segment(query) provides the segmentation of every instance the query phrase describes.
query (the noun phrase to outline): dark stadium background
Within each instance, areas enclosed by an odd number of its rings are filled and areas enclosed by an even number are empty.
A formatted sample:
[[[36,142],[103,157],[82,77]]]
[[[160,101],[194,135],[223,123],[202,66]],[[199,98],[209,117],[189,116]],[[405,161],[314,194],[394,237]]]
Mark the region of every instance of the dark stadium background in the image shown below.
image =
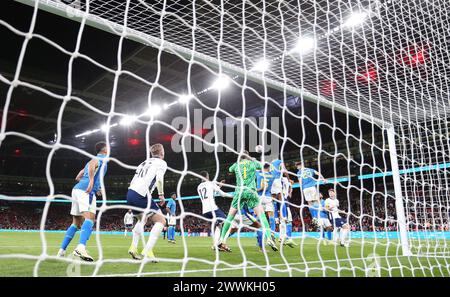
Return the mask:
[[[366,122],[320,106],[297,97],[289,96],[286,106],[292,113],[305,116],[302,121],[286,114],[287,135],[298,143],[305,143],[302,151],[288,142],[281,153],[289,168],[294,171],[293,162],[302,158],[309,167],[317,168],[319,157],[322,174],[326,177],[357,175],[373,172],[373,166],[389,171],[390,164],[386,138],[377,127]],[[0,194],[11,196],[47,196],[50,190],[45,175],[46,166],[49,150],[20,137],[7,137],[0,145]],[[50,145],[54,140],[58,113],[62,102],[45,94],[23,87],[14,88],[9,108],[6,130],[24,133]],[[393,228],[388,219],[395,218],[394,200],[372,192],[390,193],[393,188],[389,177],[375,184],[370,180],[357,180],[337,186],[338,195],[344,208],[352,212],[351,223],[358,229],[368,229],[374,224],[378,229]],[[40,40],[33,37],[25,54],[20,80],[32,82],[58,94],[66,94],[69,56]],[[114,76],[78,57],[73,64],[73,94],[106,113],[111,109],[111,97]],[[104,133],[98,133],[76,139],[77,134],[95,128],[106,122],[106,117],[97,114],[75,101],[69,101],[63,113],[61,142],[91,152],[96,141],[104,140]],[[118,127],[110,129],[111,155],[125,163],[136,166],[145,159],[145,125],[137,124],[130,128]],[[106,66],[116,68],[119,37],[85,26],[79,51]],[[39,202],[10,202],[0,199],[0,228],[38,229],[44,204]],[[59,149],[52,158],[50,170],[56,193],[70,195],[75,176],[88,159],[82,155],[66,149]],[[50,39],[69,51],[73,51],[79,27],[78,22],[39,11],[34,32]],[[157,49],[124,39],[122,51],[123,69],[136,73],[150,81],[154,80],[158,72]],[[148,86],[127,75],[120,75],[115,110],[124,113],[138,113],[147,107]],[[188,63],[173,55],[164,52],[161,57],[160,84],[178,93],[186,91]],[[0,25],[1,46],[0,55],[0,73],[8,79],[13,78],[23,39]],[[114,162],[110,162],[105,182],[108,200],[123,200],[134,171],[123,168]],[[30,7],[10,1],[2,5],[1,19],[23,31],[27,31],[34,10]],[[182,171],[184,164],[183,155],[170,152],[170,142],[173,132],[161,125],[155,124],[150,131],[150,143],[161,142],[166,148],[166,159],[170,167]],[[270,101],[264,114],[264,101],[250,90],[245,90],[245,117],[282,117],[283,111]],[[69,213],[70,203],[52,203],[46,222],[46,229],[64,229],[71,220]],[[242,115],[242,90],[234,85],[223,93],[220,108],[236,116]],[[198,172],[206,169],[212,174],[217,170],[214,153],[188,153],[188,170]],[[197,91],[207,88],[214,78],[206,68],[194,64],[192,68],[191,87]],[[124,210],[109,210],[102,217],[102,230],[121,230]],[[228,167],[237,157],[232,153],[220,153],[219,178],[233,184],[235,179],[227,173]],[[181,184],[181,196],[196,195],[197,178],[186,175]],[[299,230],[304,226],[309,230],[309,211],[294,209],[294,229]],[[168,123],[175,117],[186,115],[185,105],[175,105],[158,117]],[[175,191],[180,175],[170,171],[166,176],[166,194]],[[158,88],[153,94],[152,101],[160,104],[177,100]],[[206,223],[188,216],[185,229],[200,230],[208,228]],[[198,200],[183,200],[185,211],[200,213],[201,205]],[[208,92],[198,97],[208,106],[216,106],[218,93]],[[3,113],[8,85],[0,82],[0,106]],[[268,94],[282,105],[284,98],[282,92],[268,89]],[[228,210],[229,199],[217,198],[218,203],[223,209]],[[294,189],[293,204],[300,204],[301,198],[298,189]],[[262,87],[251,82],[246,82],[260,92]],[[190,111],[201,106],[191,101]],[[328,154],[318,153],[319,143]],[[213,114],[203,109],[204,118]],[[280,121],[280,135],[284,135],[283,126]],[[371,216],[360,216],[361,211]],[[243,78],[239,77],[236,82],[242,83]],[[377,146],[370,146],[360,139]],[[325,195],[327,187],[323,187],[322,191]],[[111,122],[121,119],[117,117]]]

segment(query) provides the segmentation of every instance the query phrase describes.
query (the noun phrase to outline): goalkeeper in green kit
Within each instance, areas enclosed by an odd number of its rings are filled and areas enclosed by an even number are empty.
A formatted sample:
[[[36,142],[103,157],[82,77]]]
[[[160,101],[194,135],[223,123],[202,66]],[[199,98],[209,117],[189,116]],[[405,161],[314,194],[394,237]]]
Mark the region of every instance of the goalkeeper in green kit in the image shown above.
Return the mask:
[[[244,151],[240,159],[229,168],[229,172],[234,173],[236,178],[236,188],[229,212],[226,220],[223,225],[219,242],[217,247],[219,251],[226,251],[230,252],[232,250],[223,242],[227,234],[227,232],[230,228],[235,216],[238,212],[244,215],[250,211],[248,210],[253,210],[257,217],[258,217],[263,228],[263,233],[266,240],[266,244],[270,246],[274,251],[278,251],[278,249],[271,237],[271,230],[263,209],[261,202],[256,190],[256,171],[262,169],[262,164],[256,160],[250,159],[248,151]]]

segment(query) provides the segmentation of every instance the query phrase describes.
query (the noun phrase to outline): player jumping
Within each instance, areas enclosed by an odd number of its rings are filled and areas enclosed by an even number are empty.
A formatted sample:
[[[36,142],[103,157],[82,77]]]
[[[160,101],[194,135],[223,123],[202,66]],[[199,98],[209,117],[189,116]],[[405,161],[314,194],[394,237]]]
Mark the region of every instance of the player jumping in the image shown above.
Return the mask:
[[[318,213],[312,206],[315,202],[319,203],[319,196],[318,185],[317,181],[327,182],[327,180],[317,171],[313,169],[309,168],[305,168],[302,162],[296,162],[295,164],[298,170],[297,175],[298,180],[300,188],[302,191],[305,199],[310,207],[310,211],[313,219],[313,223],[317,224],[318,218]],[[318,179],[315,178],[317,175]]]
[[[59,257],[65,256],[66,249],[79,228],[81,230],[79,242],[73,253],[76,256],[85,261],[92,262],[94,259],[86,252],[86,244],[91,235],[94,223],[96,211],[96,198],[95,194],[100,191],[101,183],[101,178],[103,178],[107,170],[107,162],[103,160],[106,156],[108,152],[107,146],[105,142],[98,142],[95,146],[96,157],[89,161],[76,177],[77,183],[72,190],[72,202],[70,214],[73,216],[73,223],[67,230],[57,255]]]
[[[269,224],[264,213],[264,210],[262,206],[256,190],[256,170],[262,169],[261,163],[250,158],[248,152],[244,151],[243,155],[241,155],[237,162],[232,165],[229,169],[229,171],[234,173],[236,178],[236,187],[234,197],[227,217],[222,229],[220,239],[218,246],[219,250],[225,250],[229,249],[223,241],[229,229],[238,210],[244,209],[246,207],[249,209],[253,209],[256,215],[262,224],[266,242],[274,251],[279,250],[271,237],[271,233]]]
[[[293,248],[298,245],[291,239],[292,227],[292,216],[288,202],[290,197],[292,196],[292,184],[289,178],[283,176],[281,180],[282,184],[282,200],[280,204],[279,210],[280,224],[280,239],[283,244]]]
[[[257,192],[261,200],[262,205],[266,215],[269,221],[270,228],[272,232],[275,232],[276,225],[275,224],[274,212],[275,212],[273,200],[271,194],[272,184],[274,179],[272,174],[270,171],[271,164],[267,163],[263,166],[262,170],[258,170],[256,173]]]
[[[164,148],[161,144],[155,144],[150,147],[151,157],[139,165],[128,189],[127,196],[127,204],[142,209],[142,211],[133,211],[138,220],[133,229],[133,236],[132,243],[128,252],[133,259],[140,260],[145,256],[152,262],[157,262],[153,252],[153,248],[166,223],[166,221],[159,207],[152,198],[152,193],[156,187],[158,192],[158,196],[160,200],[160,205],[165,204],[164,191],[164,175],[167,169],[167,163],[163,160],[165,155]],[[140,255],[137,251],[139,239],[143,234],[145,225],[149,217],[154,224],[151,230],[148,241]]]
[[[256,239],[257,237],[257,246],[259,247],[259,251],[262,251],[262,246],[263,232],[260,230],[262,226],[256,217],[255,213],[251,210],[247,208],[243,208],[240,212],[235,215],[232,225],[222,242],[226,247],[226,242],[229,237],[243,227],[251,227],[255,229],[258,229]],[[224,251],[231,252],[231,249],[228,249]]]
[[[215,219],[211,227],[211,233],[213,233],[213,243],[212,250],[217,246],[220,236],[221,227],[226,218],[224,212],[216,205],[214,196],[217,194],[224,197],[230,197],[232,196],[224,192],[220,189],[221,183],[217,184],[215,181],[210,181],[209,177],[209,173],[206,171],[201,171],[200,174],[202,177],[202,182],[198,185],[197,189],[202,205],[202,213],[205,218],[213,220]]]
[[[271,194],[273,198],[274,210],[275,214],[274,218],[274,222],[277,221],[280,225],[280,230],[286,226],[281,226],[281,224],[285,224],[285,222],[282,222],[279,217],[280,202],[282,201],[282,184],[281,180],[284,174],[287,172],[283,161],[279,159],[276,159],[271,162],[271,171],[273,178],[271,190]]]

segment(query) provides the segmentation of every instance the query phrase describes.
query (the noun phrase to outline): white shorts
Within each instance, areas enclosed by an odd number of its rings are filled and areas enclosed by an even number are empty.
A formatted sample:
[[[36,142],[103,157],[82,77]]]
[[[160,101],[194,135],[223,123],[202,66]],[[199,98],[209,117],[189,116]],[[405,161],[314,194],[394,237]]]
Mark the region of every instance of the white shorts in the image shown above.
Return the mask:
[[[169,216],[168,221],[168,225],[171,226],[175,226],[176,224],[176,217],[174,216]]]
[[[287,222],[292,222],[292,214],[290,208],[291,207],[287,207],[287,214],[288,212],[287,218]]]
[[[261,199],[261,203],[263,207],[265,212],[274,212],[274,207],[271,195],[270,197],[266,196],[261,196],[260,199]]]
[[[232,223],[232,227],[237,228],[239,227],[241,218],[242,218],[242,222],[244,225],[251,226],[257,219],[252,215],[248,213],[247,213],[244,215],[242,215],[238,213],[239,214],[236,214]]]
[[[319,225],[320,226],[324,228],[326,228],[331,227],[331,223],[329,219],[327,218],[320,218],[318,219]]]
[[[96,197],[93,193],[92,197],[93,196],[91,201],[89,204],[89,194],[87,193],[83,190],[77,189],[73,189],[72,192],[71,196],[73,200],[72,201],[71,209],[70,214],[74,216],[81,216],[83,212],[90,212],[94,214],[96,213]]]
[[[275,194],[275,195],[283,193],[282,192],[282,186],[281,179],[274,179],[274,180],[272,184],[271,190],[271,194]]]
[[[307,202],[314,201],[315,201],[319,200],[319,196],[316,187],[308,187],[310,188],[303,189],[303,193],[304,197]]]

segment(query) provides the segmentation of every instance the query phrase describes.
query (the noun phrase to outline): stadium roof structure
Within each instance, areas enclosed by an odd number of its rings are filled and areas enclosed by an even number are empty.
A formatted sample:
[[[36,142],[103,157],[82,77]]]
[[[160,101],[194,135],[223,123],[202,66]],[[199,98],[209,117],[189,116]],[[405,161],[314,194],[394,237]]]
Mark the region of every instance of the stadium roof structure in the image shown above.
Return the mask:
[[[446,117],[449,109],[449,50],[450,37],[448,32],[450,3],[446,1],[424,1],[420,0],[402,1],[391,0],[331,1],[320,0],[314,1],[223,1],[213,0],[191,1],[146,1],[138,0],[126,1],[106,0],[84,1],[72,1],[70,5],[57,0],[15,0],[33,6],[38,2],[39,8],[69,18],[80,21],[85,17],[87,24],[139,42],[178,55],[186,60],[207,65],[216,71],[237,75],[264,85],[366,120],[380,126],[426,122],[436,117]],[[262,74],[252,70],[263,57],[271,66]],[[295,50],[299,43],[315,49],[301,55]],[[364,21],[350,19],[357,13]],[[331,84],[326,92],[320,87],[324,84]]]

